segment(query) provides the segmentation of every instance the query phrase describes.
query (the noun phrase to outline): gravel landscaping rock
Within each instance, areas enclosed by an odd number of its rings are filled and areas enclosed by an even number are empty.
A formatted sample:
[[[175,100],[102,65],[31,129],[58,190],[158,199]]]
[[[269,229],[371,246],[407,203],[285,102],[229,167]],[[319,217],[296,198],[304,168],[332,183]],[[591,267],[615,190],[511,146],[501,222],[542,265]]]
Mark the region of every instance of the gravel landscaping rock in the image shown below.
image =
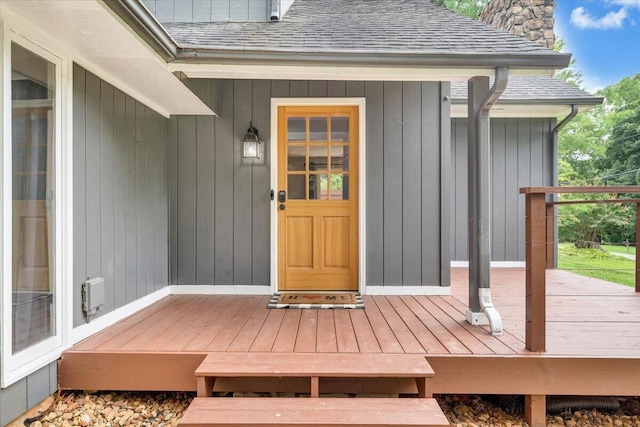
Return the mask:
[[[194,396],[194,393],[128,393],[104,392],[95,394],[65,393],[58,395],[50,408],[38,416],[24,421],[24,425],[29,427],[70,426],[96,426],[100,427],[143,426],[172,427],[176,425]],[[453,427],[514,427],[527,425],[522,414],[509,414],[494,404],[478,396],[440,395],[437,399]],[[615,413],[604,413],[589,409],[573,410],[547,417],[547,425],[555,427],[578,427],[591,426],[614,427],[640,427],[640,398],[620,398],[621,409]]]

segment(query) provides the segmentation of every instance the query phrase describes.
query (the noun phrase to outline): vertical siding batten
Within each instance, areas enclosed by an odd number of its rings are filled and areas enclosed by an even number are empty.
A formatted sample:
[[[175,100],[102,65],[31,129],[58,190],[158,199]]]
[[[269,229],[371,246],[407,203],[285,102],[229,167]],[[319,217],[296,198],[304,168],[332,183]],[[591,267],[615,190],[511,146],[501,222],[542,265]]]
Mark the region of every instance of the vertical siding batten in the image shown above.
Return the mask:
[[[252,200],[252,252],[251,256],[252,262],[252,285],[266,286],[270,285],[270,264],[271,260],[270,247],[270,211],[271,207],[270,194],[270,168],[271,164],[270,153],[270,144],[278,142],[268,140],[271,134],[270,125],[270,85],[268,80],[253,80],[252,85],[252,115],[254,126],[259,130],[260,138],[263,142],[262,149],[262,159],[252,161],[252,187],[253,191]]]
[[[126,270],[127,302],[133,302],[138,296],[138,291],[137,287],[138,279],[138,264],[137,260],[138,256],[137,237],[137,172],[136,116],[136,100],[127,95],[125,103],[125,123],[127,159],[126,160],[127,177],[126,188],[126,205],[125,209],[126,225],[126,252],[127,268]]]
[[[403,217],[402,206],[402,159],[402,82],[384,82],[384,136],[383,151],[384,161],[383,165],[384,183],[384,286],[402,286],[402,270],[403,266],[402,255],[402,221]]]
[[[114,258],[115,260],[114,233],[114,143],[113,137],[114,129],[113,87],[102,80],[100,97],[101,107],[101,136],[100,143],[101,161],[100,165],[101,187],[100,205],[101,217],[100,227],[101,239],[101,268],[105,286],[105,300],[103,312],[111,312],[115,306]]]
[[[85,178],[87,190],[86,195],[86,239],[87,277],[102,276],[101,261],[101,186],[100,167],[101,163],[100,152],[100,131],[101,127],[100,116],[100,80],[94,75],[86,72],[86,165]]]
[[[117,88],[114,92],[114,159],[113,163],[114,185],[114,201],[113,205],[114,217],[114,307],[121,307],[127,303],[126,254],[126,187],[127,175],[126,171],[127,165],[125,134],[126,130],[125,119],[125,94]]]
[[[215,133],[215,118],[206,116],[198,116],[196,120],[196,190],[196,260],[196,285],[212,285],[215,281],[214,263],[212,255],[215,251],[215,206],[213,189],[215,185],[215,171],[214,142],[212,137]]]
[[[441,153],[443,143],[440,128],[443,120],[441,116],[441,85],[437,82],[421,82],[421,87],[416,89],[422,100],[419,111],[422,121],[419,130],[418,139],[421,143],[419,149],[420,157],[416,156],[421,166],[420,174],[415,178],[423,184],[419,190],[419,215],[418,219],[423,226],[416,242],[421,248],[420,257],[415,260],[416,266],[421,272],[421,285],[441,285],[441,242],[441,221],[446,221],[441,215],[441,189],[444,180],[442,176]],[[447,116],[446,123],[451,120]]]
[[[450,209],[451,191],[451,127],[450,82],[441,82],[435,100],[437,103],[440,119],[439,130],[439,140],[440,159],[439,170],[440,184],[439,189],[440,213],[439,217],[440,221],[440,251],[432,258],[439,258],[440,266],[440,277],[434,282],[444,286],[450,286],[450,277],[451,273],[450,266],[451,241],[448,237],[452,229],[451,213]],[[423,278],[428,274],[423,273]]]
[[[402,82],[402,120],[401,124],[402,138],[402,150],[398,155],[402,158],[401,168],[402,184],[401,203],[402,233],[401,237],[402,249],[401,257],[402,261],[402,286],[419,286],[422,282],[422,244],[423,224],[422,217],[423,185],[427,185],[422,178],[423,149],[422,130],[422,82]]]
[[[233,235],[233,159],[234,153],[233,148],[234,144],[233,129],[233,101],[234,93],[232,80],[221,80],[220,85],[220,91],[221,101],[220,116],[216,119],[215,132],[215,221],[216,226],[215,233],[215,261],[214,272],[216,285],[233,285],[234,260],[233,255],[234,251],[233,246],[234,242]]]
[[[384,131],[384,105],[383,98],[384,94],[382,82],[365,82],[365,95],[367,103],[366,114],[366,161],[367,167],[365,171],[367,182],[366,207],[367,213],[367,228],[366,232],[367,252],[367,258],[366,273],[367,285],[382,286],[384,282],[384,161],[383,157],[384,141],[383,137]]]
[[[251,204],[252,192],[251,160],[246,160],[242,158],[241,142],[251,119],[252,108],[251,103],[245,100],[252,100],[252,93],[251,80],[234,80],[233,127],[233,163],[234,167],[233,178],[234,183],[233,190],[233,235],[234,249],[233,254],[234,258],[233,285],[248,285],[252,283],[252,268],[251,264],[252,244]]]
[[[87,243],[86,194],[86,180],[85,176],[86,166],[86,91],[85,87],[86,71],[74,63],[73,74],[73,173],[74,178],[73,211],[74,226],[73,239],[73,292],[73,327],[79,326],[84,322],[81,297],[81,285],[87,276],[87,252],[86,247]]]
[[[168,197],[169,201],[169,271],[170,285],[178,285],[178,239],[179,235],[178,220],[178,173],[177,169],[178,147],[178,116],[172,116],[169,123],[168,132],[168,173],[169,193]]]
[[[178,285],[193,285],[197,283],[196,264],[196,249],[198,237],[196,230],[196,189],[197,181],[195,169],[197,156],[196,147],[196,116],[183,116],[178,118],[178,159],[177,163],[178,181],[178,205],[177,209],[178,221]]]

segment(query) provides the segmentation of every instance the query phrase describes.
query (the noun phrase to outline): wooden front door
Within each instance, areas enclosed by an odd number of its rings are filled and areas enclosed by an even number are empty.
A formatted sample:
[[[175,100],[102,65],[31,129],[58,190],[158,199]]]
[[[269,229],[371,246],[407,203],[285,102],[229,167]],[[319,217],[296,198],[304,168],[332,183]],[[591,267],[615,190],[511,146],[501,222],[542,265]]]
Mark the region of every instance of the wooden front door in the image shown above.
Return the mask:
[[[278,187],[275,195],[278,212],[278,290],[358,291],[358,149],[359,143],[358,106],[283,106],[278,108]]]

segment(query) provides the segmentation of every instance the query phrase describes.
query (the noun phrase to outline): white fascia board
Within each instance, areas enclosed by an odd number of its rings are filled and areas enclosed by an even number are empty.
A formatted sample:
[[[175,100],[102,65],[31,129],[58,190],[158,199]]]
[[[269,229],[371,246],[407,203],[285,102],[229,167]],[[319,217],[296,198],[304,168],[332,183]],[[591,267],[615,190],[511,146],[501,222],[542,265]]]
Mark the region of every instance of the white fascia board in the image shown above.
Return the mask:
[[[183,72],[188,78],[246,79],[318,80],[384,81],[466,81],[475,76],[485,76],[494,77],[496,68],[488,67],[477,68],[455,67],[448,68],[438,67],[343,66],[333,64],[321,65],[316,64],[300,65],[293,64],[235,63],[228,62],[212,63],[187,63],[174,62],[167,64],[168,71],[177,72]],[[511,75],[552,75],[553,70],[537,70],[517,69],[509,71]]]
[[[490,109],[490,117],[495,118],[554,118],[567,116],[571,111],[571,104],[545,104],[543,100],[538,104],[506,104],[498,102]],[[468,108],[466,104],[456,103],[451,104],[451,118],[467,118]],[[585,111],[595,106],[593,105],[579,105],[579,112]]]

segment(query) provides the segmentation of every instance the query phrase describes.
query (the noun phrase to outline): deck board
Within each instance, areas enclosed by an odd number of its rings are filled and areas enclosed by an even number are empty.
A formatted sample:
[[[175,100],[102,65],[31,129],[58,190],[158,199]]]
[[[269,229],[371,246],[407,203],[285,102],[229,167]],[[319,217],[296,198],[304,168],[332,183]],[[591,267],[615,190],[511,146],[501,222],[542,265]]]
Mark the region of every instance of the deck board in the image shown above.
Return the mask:
[[[267,307],[267,304],[270,298],[269,296],[264,296],[258,304],[244,326],[233,341],[228,347],[227,351],[240,352],[248,352],[259,334],[260,330],[266,319],[270,311]]]
[[[184,351],[203,351],[217,335],[231,321],[235,315],[239,313],[241,308],[248,301],[247,297],[236,296],[226,308],[225,308],[216,316],[215,321],[209,322],[207,327],[200,330],[198,334],[184,347]]]
[[[284,317],[272,348],[271,352],[293,352],[295,348],[295,343],[298,338],[298,329],[302,312],[300,309],[289,309],[285,311]]]
[[[338,352],[345,353],[355,353],[359,352],[358,343],[348,310],[334,310],[334,320],[336,327],[336,335],[338,348]]]
[[[421,353],[426,352],[418,340],[413,334],[405,323],[391,305],[386,297],[381,296],[373,300],[386,320],[398,341],[402,347],[404,352],[409,353]]]
[[[351,310],[349,312],[360,352],[367,353],[382,353],[381,349],[375,334],[365,314],[364,310]]]
[[[194,312],[196,315],[191,323],[187,325],[175,325],[175,329],[180,329],[180,333],[175,336],[173,340],[164,342],[170,342],[175,350],[181,351],[193,340],[194,340],[203,329],[207,329],[212,323],[216,322],[217,317],[222,313],[225,307],[231,303],[235,297],[231,295],[225,295],[215,299],[208,299],[201,313],[198,314]]]
[[[365,301],[365,311],[368,319],[376,333],[378,340],[378,342],[383,352],[388,353],[399,353],[403,352],[402,346],[401,346],[387,321],[378,308],[374,301],[374,297],[366,296],[362,299]]]
[[[316,351],[321,353],[330,352],[337,352],[337,342],[335,325],[333,313],[331,310],[320,310],[317,315],[318,316],[317,339]]]

